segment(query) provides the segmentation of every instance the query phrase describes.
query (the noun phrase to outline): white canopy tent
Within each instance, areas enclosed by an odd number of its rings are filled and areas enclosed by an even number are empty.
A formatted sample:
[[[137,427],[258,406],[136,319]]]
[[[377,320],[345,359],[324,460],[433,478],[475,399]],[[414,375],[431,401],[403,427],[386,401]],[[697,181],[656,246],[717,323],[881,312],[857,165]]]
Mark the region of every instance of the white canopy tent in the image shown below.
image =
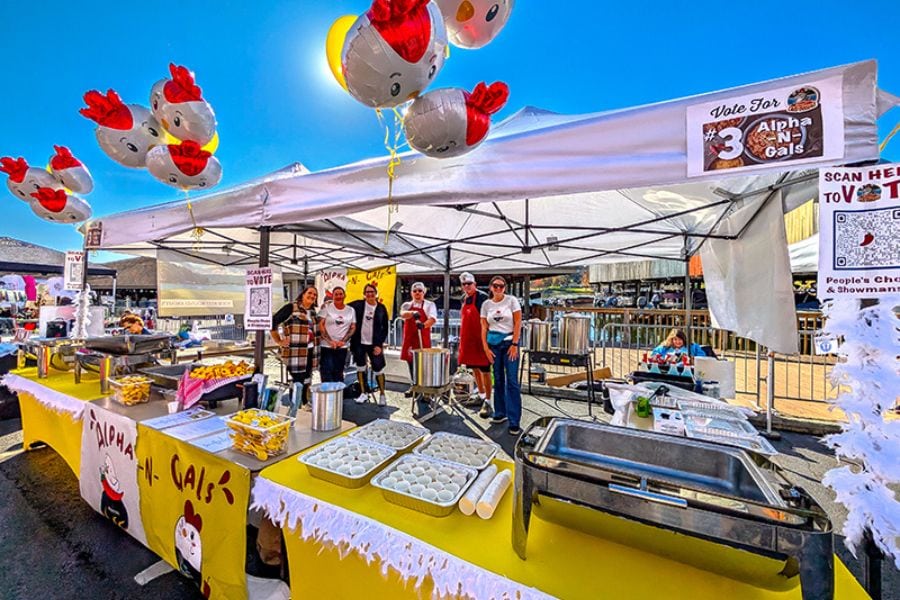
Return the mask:
[[[878,101],[875,60],[709,94],[617,111],[584,115],[560,115],[527,107],[493,128],[490,138],[476,151],[454,159],[436,160],[413,153],[402,154],[392,197],[400,212],[387,214],[387,158],[369,160],[310,174],[298,164],[235,188],[192,200],[192,213],[182,200],[94,219],[103,226],[101,248],[144,255],[163,245],[191,253],[199,251],[233,264],[244,253],[248,261],[258,253],[258,229],[270,227],[272,260],[288,268],[307,257],[309,269],[343,264],[364,267],[397,262],[404,271],[447,269],[445,247],[452,246],[450,269],[504,270],[645,258],[683,258],[685,236],[694,250],[702,238],[716,235],[716,225],[725,213],[745,204],[762,203],[774,187],[802,181],[785,189],[785,209],[814,196],[815,184],[805,172],[783,172],[776,167],[736,177],[687,177],[686,109],[693,105],[838,76],[842,80],[844,128],[843,164],[878,159],[877,116],[889,106]],[[197,240],[191,233],[198,226],[207,232]]]
[[[772,198],[781,200],[786,211],[816,196],[816,167],[878,160],[877,119],[898,100],[878,90],[876,61],[868,61],[708,94],[617,111],[582,115],[561,115],[527,107],[493,128],[490,138],[476,151],[457,158],[438,160],[412,153],[402,154],[391,196],[399,211],[388,212],[387,156],[312,173],[296,165],[232,189],[186,202],[178,201],[98,218],[86,225],[102,228],[101,249],[152,256],[161,247],[228,265],[256,265],[262,244],[270,262],[291,273],[340,266],[368,269],[396,263],[400,272],[522,271],[651,258],[684,260],[697,252],[705,239],[738,239]],[[686,117],[690,107],[827,79],[839,82],[844,143],[841,156],[786,169],[776,163],[737,176],[707,175],[688,178],[688,147]],[[727,216],[727,232],[719,231]]]

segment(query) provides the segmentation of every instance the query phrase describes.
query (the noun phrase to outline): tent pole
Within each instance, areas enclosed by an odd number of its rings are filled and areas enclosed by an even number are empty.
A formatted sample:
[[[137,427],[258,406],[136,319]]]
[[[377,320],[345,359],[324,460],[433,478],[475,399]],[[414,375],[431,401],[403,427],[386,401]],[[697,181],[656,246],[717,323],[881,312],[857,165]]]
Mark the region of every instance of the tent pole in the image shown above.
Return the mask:
[[[766,431],[761,433],[762,436],[771,440],[779,440],[781,437],[780,433],[772,430],[772,422],[774,410],[775,363],[775,353],[771,351],[767,351],[767,376],[766,380],[767,384],[766,397]]]
[[[685,235],[683,252],[684,258],[684,295],[685,325],[686,345],[689,358],[692,354],[691,351],[692,335],[691,331],[692,317],[692,300],[690,274],[690,241],[689,236]]]
[[[112,281],[112,293],[111,291],[112,298],[112,309],[111,311],[113,317],[116,313],[116,303],[117,281],[117,276],[113,276]],[[158,315],[158,309],[159,308],[158,301],[158,290],[157,293],[157,317]]]
[[[304,257],[303,264],[303,277],[304,289],[308,284],[308,279],[309,271],[308,273],[309,267],[308,258]]]
[[[89,259],[88,261],[89,254],[87,244],[87,233],[84,237],[83,250],[83,259],[82,286],[82,290],[87,290]],[[90,300],[88,300],[88,304],[90,304]]]
[[[254,352],[255,373],[264,373],[265,349],[265,345],[266,337],[270,332],[260,330],[256,332]],[[262,226],[259,231],[260,239],[259,256],[258,267],[268,267],[269,261],[270,237],[270,228],[267,226]]]
[[[443,281],[444,285],[443,312],[442,337],[442,342],[443,348],[449,348],[449,324],[450,302],[450,280],[451,258],[451,249],[448,245],[446,249],[446,261]]]
[[[524,312],[524,319],[526,320],[530,318],[530,296],[531,290],[530,283],[530,275],[525,275],[524,282],[524,296],[525,304],[523,308]]]

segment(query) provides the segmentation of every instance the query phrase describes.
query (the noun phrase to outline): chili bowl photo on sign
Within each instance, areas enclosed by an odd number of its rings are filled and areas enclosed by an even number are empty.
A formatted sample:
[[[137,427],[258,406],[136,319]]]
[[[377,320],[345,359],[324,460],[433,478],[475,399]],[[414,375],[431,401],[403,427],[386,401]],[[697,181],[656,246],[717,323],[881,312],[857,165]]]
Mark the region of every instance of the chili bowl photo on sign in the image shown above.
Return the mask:
[[[769,114],[752,122],[747,128],[744,143],[746,157],[757,163],[763,163],[776,162],[793,158],[798,158],[807,153],[807,127],[800,123],[796,117],[785,115],[773,115]]]

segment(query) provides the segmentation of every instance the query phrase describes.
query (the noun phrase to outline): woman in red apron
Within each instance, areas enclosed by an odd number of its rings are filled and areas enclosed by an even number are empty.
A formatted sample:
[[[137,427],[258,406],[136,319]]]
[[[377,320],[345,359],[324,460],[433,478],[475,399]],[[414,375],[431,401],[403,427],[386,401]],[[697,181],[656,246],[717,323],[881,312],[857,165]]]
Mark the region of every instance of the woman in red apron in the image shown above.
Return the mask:
[[[421,282],[415,282],[411,289],[412,300],[404,303],[401,307],[400,317],[404,319],[403,338],[401,350],[401,359],[407,362],[412,383],[415,386],[415,381],[413,377],[413,358],[411,350],[420,348],[419,337],[421,332],[422,347],[431,348],[430,329],[437,319],[437,309],[434,303],[425,299],[426,286]],[[406,392],[406,397],[412,397],[412,388]]]
[[[478,390],[480,410],[479,416],[486,418],[492,415],[491,397],[490,362],[485,354],[482,338],[480,310],[483,303],[487,298],[487,294],[477,289],[475,279],[471,273],[465,272],[460,275],[460,280],[464,293],[462,301],[458,363],[472,369]]]

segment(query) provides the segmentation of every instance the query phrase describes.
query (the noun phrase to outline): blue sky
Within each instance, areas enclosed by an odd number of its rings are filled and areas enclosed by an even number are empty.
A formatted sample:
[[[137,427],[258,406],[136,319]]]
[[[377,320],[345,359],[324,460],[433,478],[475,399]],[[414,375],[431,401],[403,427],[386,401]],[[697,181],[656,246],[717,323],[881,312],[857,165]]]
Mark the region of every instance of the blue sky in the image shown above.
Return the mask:
[[[24,156],[31,164],[45,164],[55,143],[69,146],[91,169],[97,186],[87,198],[97,216],[179,198],[178,192],[154,180],[146,171],[127,169],[109,160],[96,145],[93,123],[78,115],[85,90],[115,88],[126,102],[147,104],[151,84],[168,74],[169,61],[188,66],[217,112],[221,144],[217,154],[225,173],[218,190],[298,161],[315,170],[383,154],[383,134],[373,112],[346,95],[331,78],[324,61],[324,38],[331,23],[341,15],[365,12],[368,0],[303,0],[288,2],[185,1],[158,4],[130,2],[7,2],[0,25],[3,51],[0,102],[0,155]],[[614,8],[595,0],[518,0],[509,25],[492,44],[478,51],[454,50],[433,87],[458,86],[470,88],[479,81],[505,80],[511,87],[510,102],[497,118],[502,118],[527,104],[569,114],[614,109],[696,94],[871,58],[879,59],[879,86],[900,96],[900,36],[888,29],[900,21],[900,1],[812,2],[799,7],[781,2],[732,3],[720,2],[663,3],[647,2]],[[81,247],[81,237],[72,226],[51,224],[34,217],[27,205],[0,189],[3,211],[0,236],[11,236],[63,250]],[[882,138],[900,119],[897,108],[881,121]],[[884,155],[900,161],[900,135]]]

